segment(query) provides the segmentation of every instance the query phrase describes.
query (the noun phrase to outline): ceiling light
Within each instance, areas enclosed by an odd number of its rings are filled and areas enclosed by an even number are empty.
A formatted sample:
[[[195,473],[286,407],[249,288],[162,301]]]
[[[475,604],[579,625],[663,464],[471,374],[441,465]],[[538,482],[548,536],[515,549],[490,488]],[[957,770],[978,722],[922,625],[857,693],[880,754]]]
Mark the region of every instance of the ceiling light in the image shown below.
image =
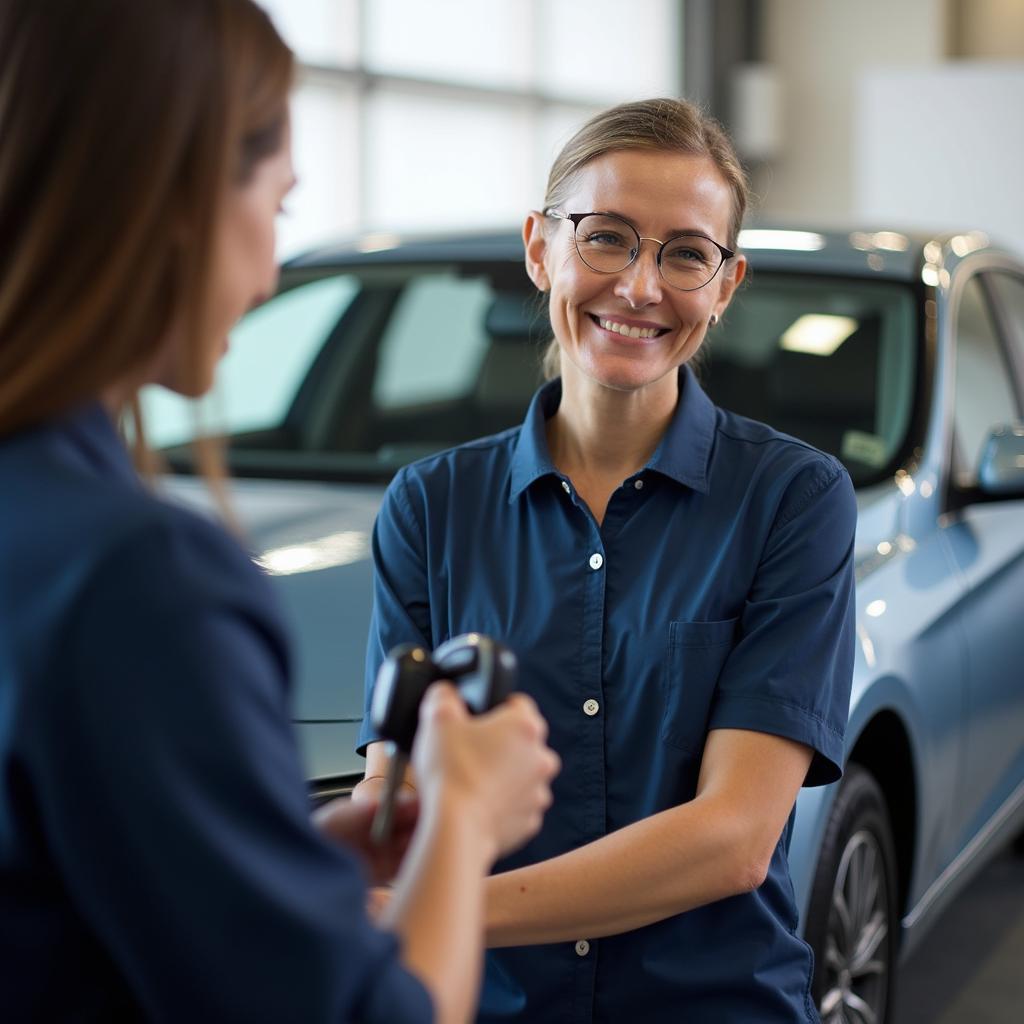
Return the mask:
[[[806,314],[798,318],[781,336],[781,348],[790,351],[822,356],[830,356],[856,331],[859,325],[857,320],[849,317],[823,314]]]
[[[738,245],[742,249],[770,249],[804,251],[817,251],[825,248],[826,240],[823,235],[811,232],[783,230],[757,229],[747,229],[740,232]]]

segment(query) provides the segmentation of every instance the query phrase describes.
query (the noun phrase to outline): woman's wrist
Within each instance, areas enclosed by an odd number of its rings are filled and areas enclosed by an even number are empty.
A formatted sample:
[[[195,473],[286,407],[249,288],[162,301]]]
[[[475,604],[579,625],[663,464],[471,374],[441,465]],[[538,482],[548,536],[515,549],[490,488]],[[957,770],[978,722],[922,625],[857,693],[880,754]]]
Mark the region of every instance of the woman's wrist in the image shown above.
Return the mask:
[[[380,781],[382,784],[387,782],[388,776],[383,774],[365,775],[356,785],[361,785],[373,781]],[[399,785],[400,787],[404,787],[415,793],[417,790],[416,786],[407,778],[403,778]]]
[[[462,791],[451,785],[440,783],[428,793],[420,793],[420,826],[429,832],[434,830],[463,845],[466,856],[472,858],[473,863],[479,863],[481,875],[488,873],[498,857],[499,843],[494,827],[489,824],[476,794]]]

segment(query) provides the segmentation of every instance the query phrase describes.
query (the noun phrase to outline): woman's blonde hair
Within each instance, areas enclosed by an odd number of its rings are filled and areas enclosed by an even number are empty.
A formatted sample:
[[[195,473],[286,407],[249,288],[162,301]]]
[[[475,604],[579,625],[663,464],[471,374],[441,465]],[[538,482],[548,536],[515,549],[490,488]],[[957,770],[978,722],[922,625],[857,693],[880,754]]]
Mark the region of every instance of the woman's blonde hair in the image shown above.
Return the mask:
[[[593,160],[615,151],[641,149],[710,157],[732,192],[732,212],[726,246],[735,249],[750,195],[747,176],[723,127],[694,104],[681,99],[657,98],[617,105],[594,116],[579,129],[564,146],[551,167],[543,208],[560,207],[574,190],[580,171]],[[559,374],[560,352],[557,341],[551,340],[543,356],[544,377],[551,379]]]
[[[263,11],[248,0],[4,0],[0,7],[0,346],[0,436],[52,417],[141,374],[155,359],[173,319],[187,325],[181,380],[198,388],[208,330],[214,225],[228,188],[244,183],[259,161],[277,151],[283,142],[294,59]]]

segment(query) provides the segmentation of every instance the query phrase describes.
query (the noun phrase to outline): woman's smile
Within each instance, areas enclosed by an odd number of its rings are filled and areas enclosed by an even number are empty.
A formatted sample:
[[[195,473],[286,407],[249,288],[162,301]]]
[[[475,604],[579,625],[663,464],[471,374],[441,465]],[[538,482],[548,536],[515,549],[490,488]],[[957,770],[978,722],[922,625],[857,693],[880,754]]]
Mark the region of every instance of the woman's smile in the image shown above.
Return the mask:
[[[605,333],[611,335],[615,341],[653,340],[667,334],[669,328],[648,320],[629,319],[618,316],[606,316],[601,314],[587,313],[586,315]]]

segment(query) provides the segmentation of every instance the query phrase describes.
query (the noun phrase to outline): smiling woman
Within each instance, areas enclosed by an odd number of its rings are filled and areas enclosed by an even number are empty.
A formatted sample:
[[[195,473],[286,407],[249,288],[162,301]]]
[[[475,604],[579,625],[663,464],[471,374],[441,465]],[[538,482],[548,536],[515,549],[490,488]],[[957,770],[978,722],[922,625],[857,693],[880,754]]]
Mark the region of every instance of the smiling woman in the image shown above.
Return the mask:
[[[682,100],[654,100],[611,108],[582,127],[555,162],[543,208],[527,214],[523,231],[527,272],[546,299],[554,338],[546,361],[551,379],[535,396],[522,426],[421,460],[400,471],[387,492],[375,530],[376,589],[367,670],[368,687],[385,652],[399,642],[435,645],[462,631],[484,631],[505,641],[519,656],[521,684],[543,708],[566,768],[555,784],[555,803],[538,837],[499,866],[488,891],[488,962],[479,1021],[711,1021],[733,1024],[817,1021],[810,997],[813,956],[795,932],[797,914],[786,854],[799,787],[829,783],[840,777],[853,656],[852,551],[856,507],[848,475],[836,458],[712,404],[688,366],[726,311],[747,269],[737,243],[747,196],[744,175],[721,129]],[[364,720],[369,775],[353,796],[371,796],[387,758]]]

